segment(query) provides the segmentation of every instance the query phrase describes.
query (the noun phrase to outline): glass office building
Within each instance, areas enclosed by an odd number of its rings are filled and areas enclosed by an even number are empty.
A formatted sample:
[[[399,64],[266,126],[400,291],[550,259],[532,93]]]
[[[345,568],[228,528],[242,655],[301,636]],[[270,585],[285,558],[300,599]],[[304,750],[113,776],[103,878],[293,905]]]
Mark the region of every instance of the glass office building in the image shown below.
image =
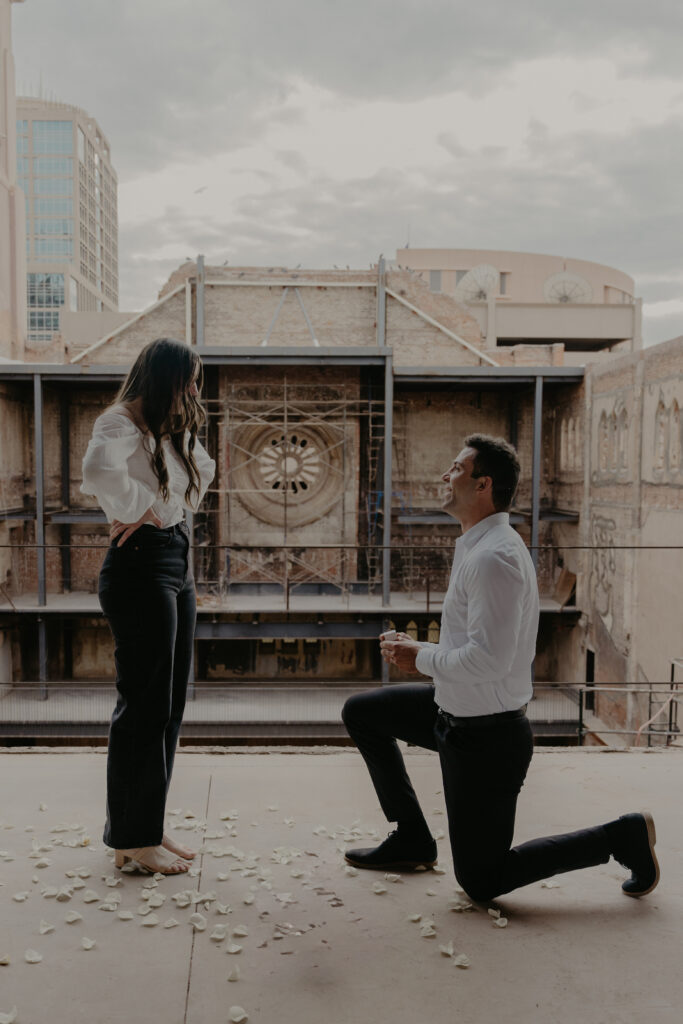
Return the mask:
[[[49,345],[55,332],[60,331],[60,310],[96,312],[118,310],[118,242],[117,177],[112,165],[109,145],[95,120],[79,108],[51,101],[19,97],[17,101],[17,181],[26,196],[27,323],[27,342],[33,349]]]

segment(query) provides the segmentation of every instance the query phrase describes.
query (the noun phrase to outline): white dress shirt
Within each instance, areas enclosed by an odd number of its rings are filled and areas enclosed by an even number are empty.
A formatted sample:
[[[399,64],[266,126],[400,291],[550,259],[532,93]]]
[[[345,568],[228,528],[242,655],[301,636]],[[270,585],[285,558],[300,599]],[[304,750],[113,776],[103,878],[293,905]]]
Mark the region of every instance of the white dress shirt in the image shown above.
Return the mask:
[[[215,473],[215,463],[197,440],[193,452],[200,477],[199,493],[191,504],[186,501],[185,492],[190,479],[169,439],[162,440],[168,475],[168,499],[164,500],[159,491],[159,484],[152,467],[149,453],[154,451],[154,438],[143,433],[125,413],[108,410],[95,420],[92,437],[83,460],[83,474],[82,493],[95,496],[110,523],[115,519],[123,523],[136,523],[150,507],[157,516],[163,529],[183,521],[185,507],[195,511]]]
[[[539,617],[539,598],[536,574],[528,549],[519,535],[510,525],[508,513],[495,513],[483,519],[457,539],[449,586],[444,599],[439,644],[423,644],[416,660],[417,670],[435,681],[435,702],[449,714],[464,717],[486,715],[516,709],[526,704],[532,696],[531,668],[534,657]]]

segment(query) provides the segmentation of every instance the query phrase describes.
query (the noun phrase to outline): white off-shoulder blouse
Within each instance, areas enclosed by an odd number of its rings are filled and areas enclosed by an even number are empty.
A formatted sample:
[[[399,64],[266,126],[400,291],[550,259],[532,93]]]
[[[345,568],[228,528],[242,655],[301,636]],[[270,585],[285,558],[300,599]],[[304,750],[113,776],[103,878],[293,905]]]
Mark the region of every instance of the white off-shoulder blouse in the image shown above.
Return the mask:
[[[162,441],[169,478],[168,485],[169,496],[165,501],[159,491],[158,481],[153,470],[149,453],[154,451],[154,439],[141,431],[127,415],[109,409],[95,420],[92,437],[83,460],[81,492],[96,497],[109,522],[115,519],[123,523],[136,523],[150,507],[161,521],[162,529],[183,521],[185,507],[195,512],[215,474],[215,464],[197,439],[193,452],[200,477],[199,494],[191,504],[186,501],[185,494],[189,480],[183,465],[169,440]]]

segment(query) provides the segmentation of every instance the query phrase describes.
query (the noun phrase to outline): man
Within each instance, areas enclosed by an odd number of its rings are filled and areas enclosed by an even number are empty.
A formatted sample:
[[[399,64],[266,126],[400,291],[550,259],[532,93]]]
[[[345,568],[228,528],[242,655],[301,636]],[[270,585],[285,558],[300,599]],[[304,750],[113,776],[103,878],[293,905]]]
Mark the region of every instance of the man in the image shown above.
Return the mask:
[[[443,479],[446,486],[442,507],[460,521],[463,533],[457,541],[449,586],[444,599],[439,644],[414,642],[405,634],[381,643],[383,657],[404,672],[421,673],[435,682],[382,687],[350,698],[342,711],[345,725],[364,757],[386,818],[398,826],[377,848],[348,850],[346,860],[357,867],[384,870],[410,870],[433,867],[437,857],[436,845],[407,774],[396,738],[439,752],[456,879],[470,897],[480,902],[561,872],[606,863],[612,856],[632,872],[621,888],[629,897],[651,893],[660,878],[654,850],[655,830],[650,814],[627,814],[612,822],[571,833],[537,839],[511,849],[517,799],[532,756],[533,738],[525,710],[532,693],[531,673],[539,615],[538,587],[533,563],[522,539],[509,523],[509,512],[521,472],[515,450],[507,442],[484,435],[471,435]]]

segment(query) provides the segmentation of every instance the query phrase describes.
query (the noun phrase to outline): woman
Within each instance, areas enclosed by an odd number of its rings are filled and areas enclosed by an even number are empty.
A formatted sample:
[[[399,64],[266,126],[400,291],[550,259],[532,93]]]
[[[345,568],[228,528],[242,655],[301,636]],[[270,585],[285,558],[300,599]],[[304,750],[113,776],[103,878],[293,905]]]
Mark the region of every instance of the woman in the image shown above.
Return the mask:
[[[196,509],[214,475],[215,465],[196,438],[205,415],[198,398],[202,383],[202,367],[198,355],[186,345],[164,337],[147,345],[138,356],[113,405],[97,419],[83,463],[82,492],[96,496],[109,521],[111,542],[99,578],[99,600],[114,636],[118,699],[110,726],[107,773],[107,817],[103,841],[114,849],[118,868],[131,860],[151,871],[172,874],[187,871],[194,852],[174,842],[163,832],[164,812],[191,665],[197,600],[189,557],[190,540],[183,508]]]

